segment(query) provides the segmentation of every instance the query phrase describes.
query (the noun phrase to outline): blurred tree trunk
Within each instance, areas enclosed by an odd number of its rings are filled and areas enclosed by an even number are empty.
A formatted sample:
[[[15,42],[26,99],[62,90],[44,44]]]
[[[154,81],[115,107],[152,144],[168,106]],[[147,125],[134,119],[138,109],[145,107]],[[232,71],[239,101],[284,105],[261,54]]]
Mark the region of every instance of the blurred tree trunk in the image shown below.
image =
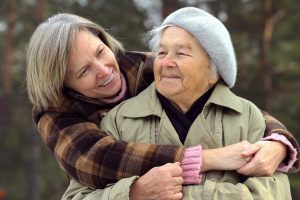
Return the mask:
[[[37,26],[42,22],[44,13],[45,11],[46,4],[46,0],[36,0],[36,3],[34,12],[34,16],[33,16],[35,21],[35,25]]]
[[[34,122],[32,122],[32,127],[28,129],[28,139],[29,149],[30,155],[28,159],[29,182],[28,191],[28,196],[27,198],[31,200],[36,200],[40,199],[38,191],[40,191],[38,187],[39,187],[38,180],[38,171],[40,156],[39,151],[38,134],[34,125]],[[40,22],[42,22],[46,4],[46,0],[36,0],[36,2],[34,10],[34,17],[33,15],[35,25],[34,28],[36,28]]]
[[[270,49],[273,32],[276,23],[289,12],[299,11],[299,4],[292,4],[288,6],[275,11],[272,10],[272,0],[264,0],[261,2],[262,6],[262,39],[260,51],[260,58],[259,67],[261,74],[262,81],[263,105],[264,109],[270,112],[272,108],[271,103],[273,86],[272,82],[274,82],[272,78],[274,73],[273,67],[270,66],[268,54],[270,53]]]
[[[161,15],[163,19],[176,10],[180,8],[181,8],[181,6],[179,2],[177,1],[179,0],[162,0],[162,15]]]
[[[16,0],[7,1],[1,2],[4,6],[5,12],[3,12],[5,15],[7,28],[6,29],[6,33],[3,66],[3,70],[1,74],[2,75],[3,89],[3,94],[0,98],[0,111],[1,109],[0,118],[0,170],[4,169],[5,165],[4,161],[8,154],[9,154],[7,150],[3,147],[5,143],[5,139],[6,139],[8,135],[7,130],[11,123],[12,109],[11,103],[12,87],[12,71],[11,69],[14,62],[13,52],[14,46],[14,35],[13,31],[15,23],[16,17],[15,13],[16,5]],[[1,185],[5,183],[0,182]]]
[[[215,11],[212,13],[211,14],[218,18],[218,15],[221,10],[221,5],[222,3],[226,5],[226,3],[225,3],[221,0],[216,0],[212,2],[211,5],[212,11],[210,12]]]
[[[259,69],[261,77],[262,90],[263,104],[263,109],[264,109],[270,112],[272,108],[271,104],[272,86],[272,70],[270,66],[268,56],[270,49],[270,45],[272,37],[273,29],[274,24],[272,16],[272,0],[263,0],[261,1],[262,7],[262,38],[260,50],[260,54]]]
[[[16,0],[12,0],[7,2],[7,6],[5,14],[6,18],[7,28],[7,35],[5,52],[4,61],[4,67],[2,77],[3,75],[3,86],[4,84],[3,92],[4,96],[10,96],[12,93],[12,70],[11,70],[14,63],[14,36],[14,32],[13,32],[15,24],[16,16]]]

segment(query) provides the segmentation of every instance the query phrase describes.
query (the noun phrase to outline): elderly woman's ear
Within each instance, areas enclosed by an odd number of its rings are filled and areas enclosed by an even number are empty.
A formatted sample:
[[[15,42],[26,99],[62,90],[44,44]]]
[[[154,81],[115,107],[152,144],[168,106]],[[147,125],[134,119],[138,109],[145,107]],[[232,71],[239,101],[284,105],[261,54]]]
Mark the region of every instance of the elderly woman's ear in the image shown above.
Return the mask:
[[[213,86],[214,85],[218,82],[220,78],[220,74],[219,74],[216,66],[213,62],[212,60],[211,62],[211,67],[210,65],[211,72],[211,76],[209,80],[209,86]]]

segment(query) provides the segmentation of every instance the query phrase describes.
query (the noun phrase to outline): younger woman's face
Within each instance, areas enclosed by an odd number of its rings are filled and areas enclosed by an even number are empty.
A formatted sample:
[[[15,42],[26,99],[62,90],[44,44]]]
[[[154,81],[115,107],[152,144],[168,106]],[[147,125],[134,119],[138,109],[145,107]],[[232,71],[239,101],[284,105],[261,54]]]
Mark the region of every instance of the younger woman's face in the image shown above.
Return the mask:
[[[102,42],[100,38],[96,36],[87,30],[80,30],[76,36],[75,41],[71,47],[70,59],[69,62],[68,71],[65,80],[65,85],[70,88],[77,92],[90,98],[99,99],[107,98],[111,97],[115,95],[120,91],[121,85],[120,69],[116,59],[112,51]]]

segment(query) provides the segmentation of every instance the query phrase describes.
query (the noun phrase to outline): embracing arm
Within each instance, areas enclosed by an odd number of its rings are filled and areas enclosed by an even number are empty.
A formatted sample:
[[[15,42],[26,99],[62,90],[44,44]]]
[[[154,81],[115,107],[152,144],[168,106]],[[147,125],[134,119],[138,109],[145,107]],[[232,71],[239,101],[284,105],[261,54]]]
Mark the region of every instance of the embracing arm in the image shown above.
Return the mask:
[[[127,143],[123,141],[118,141],[113,137],[100,130],[96,124],[81,119],[80,117],[69,114],[54,112],[47,112],[38,117],[35,115],[35,121],[37,124],[39,132],[44,142],[54,155],[60,166],[74,179],[83,184],[94,187],[103,188],[106,184],[115,182],[118,180],[135,175],[141,176],[154,167],[173,162],[181,161],[185,148],[176,146],[133,143]]]
[[[158,167],[153,168],[139,179],[137,176],[122,179],[114,184],[108,186],[104,189],[95,189],[90,187],[84,186],[73,180],[72,180],[62,199],[67,200],[108,199],[141,199],[145,200],[152,199],[173,199],[171,200],[182,199],[182,185],[181,170],[178,163],[168,164]],[[206,196],[212,196],[208,199],[231,199],[261,199],[263,196],[266,199],[290,199],[289,183],[286,175],[277,173],[270,177],[261,177],[247,178],[246,181],[234,184],[229,182],[219,182],[214,179],[213,180],[207,179],[204,183],[204,188],[209,188],[214,187],[214,189],[206,191]],[[247,161],[241,158],[240,153],[245,150],[256,151],[255,146],[246,141],[243,141],[235,144],[210,151],[203,150],[203,169],[219,169],[221,167],[225,170],[233,169],[240,165],[242,165]]]
[[[141,176],[154,167],[162,165],[166,163],[173,163],[181,160],[185,149],[184,147],[168,145],[161,145],[134,143],[127,143],[123,141],[117,141],[114,137],[103,132],[96,124],[88,122],[75,115],[55,112],[42,113],[41,117],[35,117],[39,132],[44,142],[54,155],[60,166],[75,180],[85,185],[100,188],[104,188],[107,184],[116,182],[118,180],[135,175]]]

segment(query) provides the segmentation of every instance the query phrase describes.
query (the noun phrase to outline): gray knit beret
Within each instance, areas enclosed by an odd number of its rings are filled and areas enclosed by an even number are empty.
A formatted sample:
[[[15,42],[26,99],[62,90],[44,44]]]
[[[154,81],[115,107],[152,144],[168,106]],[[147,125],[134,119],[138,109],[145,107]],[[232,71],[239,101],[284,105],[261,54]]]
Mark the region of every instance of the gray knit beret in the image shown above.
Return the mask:
[[[174,25],[182,28],[193,35],[197,39],[201,45],[206,51],[214,63],[220,75],[225,82],[230,88],[234,86],[236,78],[237,72],[237,67],[235,55],[231,39],[228,31],[221,21],[216,18],[210,14],[200,9],[193,7],[186,7],[176,11],[171,14],[163,21],[162,26]]]

